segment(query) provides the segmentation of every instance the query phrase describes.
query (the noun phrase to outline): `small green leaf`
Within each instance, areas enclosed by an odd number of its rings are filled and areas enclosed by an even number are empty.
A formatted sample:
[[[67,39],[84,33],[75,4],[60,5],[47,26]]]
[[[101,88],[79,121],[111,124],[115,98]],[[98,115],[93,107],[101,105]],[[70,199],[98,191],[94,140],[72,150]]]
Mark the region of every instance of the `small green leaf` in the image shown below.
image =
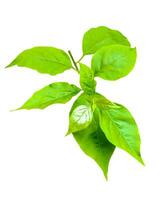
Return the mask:
[[[44,73],[52,75],[56,75],[56,74],[64,72],[66,70],[70,69],[72,65],[69,57],[63,50],[52,47],[33,47],[35,48],[28,49],[19,54],[7,67],[10,67],[15,65],[23,67],[32,68],[30,69],[36,70],[41,73]]]
[[[102,170],[105,177],[107,179],[108,168],[109,162],[114,151],[115,147],[115,146],[110,143],[107,139],[102,131],[99,126],[98,123],[93,120],[91,124],[85,129],[81,131],[73,133],[73,135],[78,144],[85,154],[89,156],[96,161],[96,162]]]
[[[112,45],[110,46],[104,47],[95,53],[92,59],[92,68],[96,76],[100,77],[106,80],[116,80],[125,76],[130,73],[135,64],[136,60],[136,48],[131,48],[126,46],[120,45]]]
[[[34,93],[30,99],[26,101],[24,105],[18,109],[35,109],[33,108],[43,109],[53,104],[59,103],[63,104],[67,102],[74,96],[80,92],[80,89],[76,86],[72,84],[69,84],[65,82],[57,82],[49,85]]]
[[[85,33],[83,39],[83,46],[82,44],[83,54],[86,55],[92,54],[94,53],[101,48],[108,45],[119,44],[127,46],[130,46],[130,44],[126,37],[121,33],[119,31],[110,29],[104,26],[99,26],[101,27],[93,28],[92,28]]]
[[[84,91],[85,93],[89,94],[93,94],[95,92],[96,82],[94,79],[94,75],[91,69],[85,65],[80,63],[80,83],[81,87]]]
[[[137,159],[140,163],[144,164],[144,163],[141,157],[140,150],[140,145],[141,141],[140,140],[139,131],[136,123],[133,117],[129,111],[123,106],[119,104],[112,103],[107,106],[106,105],[102,107],[99,105],[100,126],[101,128],[105,134],[107,139],[114,145],[124,150]]]
[[[88,127],[92,120],[93,116],[92,100],[91,96],[86,95],[88,94],[82,93],[74,103],[71,109],[69,116],[69,129],[67,135],[73,132],[75,132],[79,131]]]

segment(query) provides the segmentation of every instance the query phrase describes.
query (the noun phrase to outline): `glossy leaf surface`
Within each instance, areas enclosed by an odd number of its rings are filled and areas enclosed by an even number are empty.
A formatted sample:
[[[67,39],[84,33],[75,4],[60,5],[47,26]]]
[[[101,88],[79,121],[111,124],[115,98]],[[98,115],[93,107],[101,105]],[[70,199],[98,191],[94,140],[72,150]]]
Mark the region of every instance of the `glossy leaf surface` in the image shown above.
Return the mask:
[[[16,65],[21,67],[25,67],[30,68],[37,71],[41,73],[47,73],[45,74],[55,75],[63,72],[66,70],[70,69],[72,65],[69,57],[63,50],[52,47],[34,47],[30,49],[28,49],[19,54],[7,67],[10,67]]]
[[[106,80],[116,80],[125,76],[129,74],[132,70],[135,64],[136,60],[136,49],[125,46],[119,45],[110,45],[112,46],[107,46],[101,49],[95,53],[92,59],[92,68],[94,72],[95,76],[101,77],[102,78]]]
[[[102,107],[99,105],[100,126],[104,133],[105,133],[106,137],[111,143],[127,152],[143,164],[145,164],[144,163],[141,157],[140,150],[140,145],[141,141],[140,140],[139,131],[136,123],[133,117],[129,111],[123,106],[119,104],[109,104]]]
[[[92,100],[91,96],[88,95],[84,93],[80,95],[73,105],[69,115],[69,129],[67,134],[71,134],[70,133],[82,130],[88,127],[91,122],[92,122],[93,116]]]
[[[101,27],[92,28],[90,29],[84,34],[82,46],[83,50],[83,54],[86,55],[95,53],[96,51],[105,46],[116,44],[122,44],[120,45],[130,46],[130,44],[126,37],[121,33],[119,31],[110,29],[104,26],[99,26]]]
[[[98,122],[93,121],[87,128],[81,131],[72,134],[77,142],[84,153],[96,161],[96,162],[102,170],[104,175],[106,178],[107,179],[108,168],[109,162],[114,151],[115,147],[115,146],[110,143],[105,136],[105,135],[100,128],[96,123]]]
[[[36,108],[43,109],[53,104],[60,103],[64,103],[68,102],[71,98],[80,92],[80,89],[76,86],[75,85],[64,82],[57,82],[49,85],[34,93],[29,100],[27,100],[23,106],[18,109],[32,109]]]

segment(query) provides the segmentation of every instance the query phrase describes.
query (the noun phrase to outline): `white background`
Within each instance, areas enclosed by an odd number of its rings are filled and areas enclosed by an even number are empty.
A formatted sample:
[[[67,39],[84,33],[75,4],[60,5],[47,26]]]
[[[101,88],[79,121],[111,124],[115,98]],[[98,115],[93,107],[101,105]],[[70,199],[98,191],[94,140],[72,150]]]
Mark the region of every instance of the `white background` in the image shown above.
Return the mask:
[[[0,200],[55,200],[61,199],[76,200],[99,199],[106,200],[110,199],[117,200],[121,199],[126,200],[151,199],[163,200],[163,195],[162,187],[163,183],[163,109],[162,105],[163,69],[163,6],[161,0],[111,0],[90,1],[82,0],[30,0],[26,1],[20,0],[0,0],[0,7]],[[3,69],[15,56],[23,50],[38,45],[54,46],[66,50],[70,49],[77,59],[81,54],[81,40],[84,33],[88,28],[104,25],[119,30],[126,35],[133,45],[137,47],[138,57],[135,69],[126,77],[115,82],[111,82],[98,79],[97,90],[113,101],[123,104],[132,112],[139,126],[142,140],[142,155],[146,164],[145,168],[126,153],[117,148],[111,160],[109,170],[109,180],[106,182],[101,171],[95,163],[81,151],[72,136],[64,137],[68,124],[68,113],[73,101],[65,105],[55,105],[43,110],[9,112],[9,110],[19,107],[36,90],[52,82],[65,80],[69,82],[78,84],[78,78],[74,71],[68,71],[61,75],[54,76],[42,75],[29,69],[15,67],[8,69]]]

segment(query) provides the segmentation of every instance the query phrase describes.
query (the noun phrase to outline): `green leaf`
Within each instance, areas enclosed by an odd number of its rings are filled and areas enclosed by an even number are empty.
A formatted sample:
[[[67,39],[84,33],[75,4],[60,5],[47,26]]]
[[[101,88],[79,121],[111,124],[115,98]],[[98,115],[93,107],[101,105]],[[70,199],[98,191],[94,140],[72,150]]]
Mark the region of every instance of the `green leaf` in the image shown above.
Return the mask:
[[[135,64],[136,60],[136,48],[131,48],[126,46],[120,45],[112,45],[110,46],[104,47],[95,53],[92,59],[92,68],[96,76],[100,77],[106,80],[116,80],[125,76],[130,73]]]
[[[109,162],[113,153],[115,146],[110,143],[106,138],[104,134],[100,128],[98,124],[98,123],[93,120],[91,124],[85,129],[81,131],[73,133],[73,135],[78,144],[85,154],[89,156],[96,161],[96,162],[102,170],[104,175],[106,178],[107,179],[108,168]]]
[[[103,131],[105,134],[107,139],[114,145],[126,151],[141,163],[144,164],[144,163],[141,157],[140,150],[140,145],[141,141],[140,140],[139,131],[136,123],[133,117],[129,111],[123,106],[119,104],[113,103],[115,104],[108,104],[108,106],[103,106],[97,105],[99,106],[100,126]]]
[[[18,109],[32,109],[36,108],[43,109],[53,104],[59,103],[63,104],[67,102],[74,96],[80,92],[80,89],[76,86],[72,84],[69,84],[65,82],[57,82],[49,85],[34,93],[30,99],[26,101],[24,105]]]
[[[121,33],[119,31],[110,29],[104,26],[99,26],[101,27],[93,28],[92,28],[89,30],[84,34],[82,47],[83,51],[83,55],[87,55],[95,53],[98,50],[103,47],[108,45],[119,44],[127,46],[130,46],[130,44],[126,37]]]
[[[84,91],[85,93],[89,94],[93,94],[95,91],[96,85],[96,81],[94,79],[94,75],[91,69],[85,65],[80,63],[80,83],[81,87]]]
[[[92,100],[91,96],[87,95],[88,94],[82,93],[74,103],[70,111],[69,118],[69,129],[67,135],[73,132],[76,132],[81,130],[87,128],[92,121],[93,115]]]
[[[35,48],[28,49],[19,54],[7,67],[10,67],[15,65],[23,67],[32,68],[30,69],[36,70],[41,73],[44,73],[52,75],[56,75],[56,74],[64,72],[66,70],[70,69],[72,65],[69,57],[63,50],[52,47],[33,47]]]

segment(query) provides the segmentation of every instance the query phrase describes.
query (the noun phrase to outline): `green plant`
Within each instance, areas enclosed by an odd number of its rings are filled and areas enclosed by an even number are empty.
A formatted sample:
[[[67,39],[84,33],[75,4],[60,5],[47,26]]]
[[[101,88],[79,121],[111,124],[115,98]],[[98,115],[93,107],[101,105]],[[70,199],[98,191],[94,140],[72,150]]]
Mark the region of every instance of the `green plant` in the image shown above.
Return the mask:
[[[99,77],[106,80],[116,80],[125,76],[133,69],[136,59],[136,48],[131,48],[130,43],[126,37],[118,31],[110,29],[101,25],[100,27],[89,29],[84,35],[82,45],[83,54],[79,60],[75,61],[70,51],[66,54],[63,50],[52,47],[35,47],[24,51],[17,56],[7,67],[10,67],[15,65],[29,68],[39,71],[37,72],[55,75],[64,72],[65,70],[72,69],[78,73],[80,77],[80,83],[81,89],[74,85],[64,82],[56,82],[49,85],[34,93],[19,109],[43,109],[50,105],[58,103],[65,103],[80,92],[82,92],[73,105],[70,111],[69,118],[69,126],[67,134],[68,135],[72,133],[75,139],[83,151],[89,156],[95,160],[102,170],[107,179],[108,165],[116,146],[126,151],[141,163],[144,164],[140,153],[140,138],[137,125],[131,114],[124,106],[110,101],[100,94],[96,92],[96,84],[95,77]],[[84,56],[93,54],[90,68],[81,62]]]

